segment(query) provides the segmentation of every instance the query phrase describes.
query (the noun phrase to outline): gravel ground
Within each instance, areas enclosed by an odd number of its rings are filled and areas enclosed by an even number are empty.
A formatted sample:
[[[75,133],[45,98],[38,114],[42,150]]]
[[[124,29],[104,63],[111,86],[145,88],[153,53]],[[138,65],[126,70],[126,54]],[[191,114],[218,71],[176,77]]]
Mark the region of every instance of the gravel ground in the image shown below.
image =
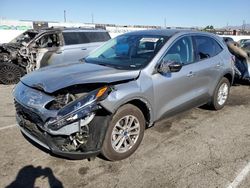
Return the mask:
[[[208,188],[222,187],[227,188],[249,163],[250,159],[250,86],[232,86],[230,99],[226,107],[220,111],[211,111],[198,108],[191,110],[169,119],[165,119],[146,131],[142,143],[137,151],[129,158],[125,160],[117,162],[109,162],[97,157],[94,161],[82,160],[66,160],[53,157],[38,149],[25,140],[18,129],[15,125],[15,115],[13,103],[12,92],[13,86],[6,86],[0,85],[0,136],[1,140],[0,145],[0,187],[23,187],[27,188],[32,187],[77,187],[162,187],[173,188],[178,187],[183,188],[187,187]],[[250,188],[250,174],[245,173],[238,187]]]

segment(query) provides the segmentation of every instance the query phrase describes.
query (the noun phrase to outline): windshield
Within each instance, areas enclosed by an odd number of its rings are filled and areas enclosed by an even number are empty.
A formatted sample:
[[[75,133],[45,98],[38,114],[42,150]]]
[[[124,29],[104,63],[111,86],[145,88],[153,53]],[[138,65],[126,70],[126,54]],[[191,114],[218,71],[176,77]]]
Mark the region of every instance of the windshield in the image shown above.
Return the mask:
[[[11,41],[10,43],[24,43],[22,42],[26,43],[30,42],[38,33],[37,32],[33,32],[27,31],[23,33],[18,36]]]
[[[84,60],[89,63],[99,64],[105,66],[110,66],[119,69],[141,69],[147,65],[157,53],[166,42],[169,37],[163,36],[155,36],[133,35],[122,35],[110,40],[91,54]]]

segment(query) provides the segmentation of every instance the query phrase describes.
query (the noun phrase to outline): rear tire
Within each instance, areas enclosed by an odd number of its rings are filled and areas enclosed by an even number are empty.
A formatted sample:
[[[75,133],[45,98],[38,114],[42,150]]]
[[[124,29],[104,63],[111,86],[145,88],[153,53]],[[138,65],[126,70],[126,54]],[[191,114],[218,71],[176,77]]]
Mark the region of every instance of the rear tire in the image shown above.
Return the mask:
[[[109,124],[105,137],[102,148],[102,155],[107,159],[111,161],[115,161],[124,159],[128,157],[133,154],[140,144],[143,138],[145,127],[145,119],[143,114],[140,109],[135,106],[130,104],[126,104],[118,109],[118,110],[113,116]]]
[[[9,85],[18,83],[20,79],[25,73],[25,71],[20,67],[19,66],[12,63],[7,63],[3,62],[5,63],[0,63],[0,82],[4,84]]]
[[[228,99],[230,90],[230,83],[228,79],[224,77],[220,80],[220,81],[215,90],[210,105],[214,110],[218,110],[222,109],[225,105]]]

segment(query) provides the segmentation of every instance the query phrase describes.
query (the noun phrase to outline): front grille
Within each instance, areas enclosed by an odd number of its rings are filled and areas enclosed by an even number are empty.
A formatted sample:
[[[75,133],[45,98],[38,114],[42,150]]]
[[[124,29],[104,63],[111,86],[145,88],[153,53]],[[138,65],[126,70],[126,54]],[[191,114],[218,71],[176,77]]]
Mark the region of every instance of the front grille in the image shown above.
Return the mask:
[[[21,116],[22,122],[20,126],[25,129],[28,133],[37,139],[41,142],[46,143],[46,140],[44,139],[43,132],[37,125],[27,120],[23,119],[22,118]]]
[[[40,123],[41,125],[42,121],[41,118],[35,113],[30,110],[26,108],[17,102],[15,100],[14,102],[17,114],[21,121],[20,120],[19,125],[27,131],[31,135],[40,141],[44,143],[46,143],[45,139],[44,141],[43,130],[38,126],[36,126]]]
[[[23,106],[16,101],[14,101],[15,106],[17,114],[20,115],[25,119],[35,124],[43,124],[43,122],[41,118],[35,113],[27,108]]]

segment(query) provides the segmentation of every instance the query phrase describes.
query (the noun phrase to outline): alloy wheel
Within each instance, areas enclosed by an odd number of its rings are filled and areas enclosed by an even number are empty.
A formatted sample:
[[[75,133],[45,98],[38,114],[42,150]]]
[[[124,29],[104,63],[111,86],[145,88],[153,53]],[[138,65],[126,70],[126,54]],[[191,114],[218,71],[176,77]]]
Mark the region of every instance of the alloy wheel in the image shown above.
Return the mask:
[[[115,125],[112,132],[111,141],[112,146],[115,151],[119,153],[124,153],[131,149],[136,142],[137,142],[140,132],[140,125],[138,120],[135,116],[131,115],[127,115],[120,119]]]

